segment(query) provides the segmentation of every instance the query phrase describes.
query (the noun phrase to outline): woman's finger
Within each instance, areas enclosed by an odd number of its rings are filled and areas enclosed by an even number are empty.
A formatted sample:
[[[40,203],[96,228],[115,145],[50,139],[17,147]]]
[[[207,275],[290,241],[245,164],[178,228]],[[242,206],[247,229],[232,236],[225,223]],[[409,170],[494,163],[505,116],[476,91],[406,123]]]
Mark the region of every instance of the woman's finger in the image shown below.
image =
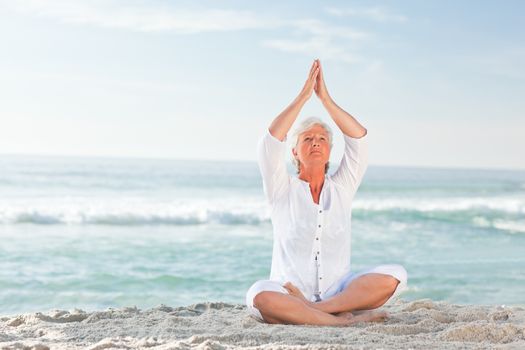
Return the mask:
[[[319,67],[317,67],[314,72],[313,77],[312,75],[312,80],[314,81],[316,80],[319,73],[320,72]]]
[[[311,76],[315,71],[315,69],[317,65],[317,61],[315,59],[310,70],[309,74],[310,78]]]
[[[319,75],[319,76],[322,80],[323,75],[323,71],[320,61],[318,61]]]

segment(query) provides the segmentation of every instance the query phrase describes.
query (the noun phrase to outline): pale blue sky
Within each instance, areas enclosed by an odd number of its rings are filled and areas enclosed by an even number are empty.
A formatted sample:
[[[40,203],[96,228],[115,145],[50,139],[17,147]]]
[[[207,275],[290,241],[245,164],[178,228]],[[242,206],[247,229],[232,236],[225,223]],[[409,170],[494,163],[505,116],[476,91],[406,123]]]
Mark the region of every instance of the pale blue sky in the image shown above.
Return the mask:
[[[335,101],[368,127],[371,146],[370,164],[426,166],[525,168],[525,26],[521,20],[525,5],[522,1],[290,1],[286,2],[238,1],[182,1],[4,1],[0,1],[0,154],[38,154],[254,160],[257,139],[272,120],[300,91],[312,61],[316,56],[322,61],[329,90]],[[314,115],[330,119],[314,95],[302,112],[302,118]],[[338,136],[332,158],[339,158],[342,139]]]

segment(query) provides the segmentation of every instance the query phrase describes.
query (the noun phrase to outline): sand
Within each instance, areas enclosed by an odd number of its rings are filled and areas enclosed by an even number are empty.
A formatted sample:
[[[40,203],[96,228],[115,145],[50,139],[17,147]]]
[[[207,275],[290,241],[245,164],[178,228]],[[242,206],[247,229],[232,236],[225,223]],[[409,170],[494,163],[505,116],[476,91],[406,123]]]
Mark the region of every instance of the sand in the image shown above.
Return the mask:
[[[463,306],[425,300],[409,302],[399,300],[384,308],[392,315],[387,321],[380,323],[363,323],[348,327],[334,327],[275,325],[260,323],[249,315],[245,306],[218,302],[200,303],[184,307],[171,307],[163,305],[145,310],[131,307],[88,312],[77,309],[67,311],[60,310],[5,316],[0,316],[0,349],[212,349],[229,349],[241,347],[267,349],[477,349],[525,349],[525,309],[520,307],[490,306]]]

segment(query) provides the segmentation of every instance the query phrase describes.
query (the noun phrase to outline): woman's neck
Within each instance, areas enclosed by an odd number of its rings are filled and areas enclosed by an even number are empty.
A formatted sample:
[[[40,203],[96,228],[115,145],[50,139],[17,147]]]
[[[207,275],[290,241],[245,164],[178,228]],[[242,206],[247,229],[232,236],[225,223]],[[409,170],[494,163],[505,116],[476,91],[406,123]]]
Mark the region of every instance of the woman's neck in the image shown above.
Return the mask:
[[[321,191],[324,183],[325,177],[325,168],[321,169],[317,167],[318,168],[301,168],[298,178],[304,181],[309,183],[310,190],[313,200],[317,204],[319,204],[319,200]]]

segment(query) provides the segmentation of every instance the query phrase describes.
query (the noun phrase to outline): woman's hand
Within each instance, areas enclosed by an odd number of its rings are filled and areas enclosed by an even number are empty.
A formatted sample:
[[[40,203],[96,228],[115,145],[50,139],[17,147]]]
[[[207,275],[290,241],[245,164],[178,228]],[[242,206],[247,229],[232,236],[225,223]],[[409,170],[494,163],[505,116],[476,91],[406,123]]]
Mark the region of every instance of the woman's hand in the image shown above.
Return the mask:
[[[308,75],[308,77],[301,91],[299,96],[305,100],[305,101],[309,99],[314,91],[320,70],[319,62],[318,60],[314,60],[314,61]]]
[[[316,83],[314,87],[315,92],[318,97],[323,103],[329,101],[330,97],[328,93],[324,79],[323,71],[319,60],[316,60],[318,65],[319,72],[317,75],[316,79]]]
[[[353,138],[361,138],[367,134],[367,129],[362,126],[354,117],[340,107],[333,101],[328,92],[326,86],[324,79],[324,74],[319,60],[316,60],[318,65],[319,72],[316,78],[316,83],[314,89],[316,94],[321,101],[323,105],[341,131],[346,135]]]

